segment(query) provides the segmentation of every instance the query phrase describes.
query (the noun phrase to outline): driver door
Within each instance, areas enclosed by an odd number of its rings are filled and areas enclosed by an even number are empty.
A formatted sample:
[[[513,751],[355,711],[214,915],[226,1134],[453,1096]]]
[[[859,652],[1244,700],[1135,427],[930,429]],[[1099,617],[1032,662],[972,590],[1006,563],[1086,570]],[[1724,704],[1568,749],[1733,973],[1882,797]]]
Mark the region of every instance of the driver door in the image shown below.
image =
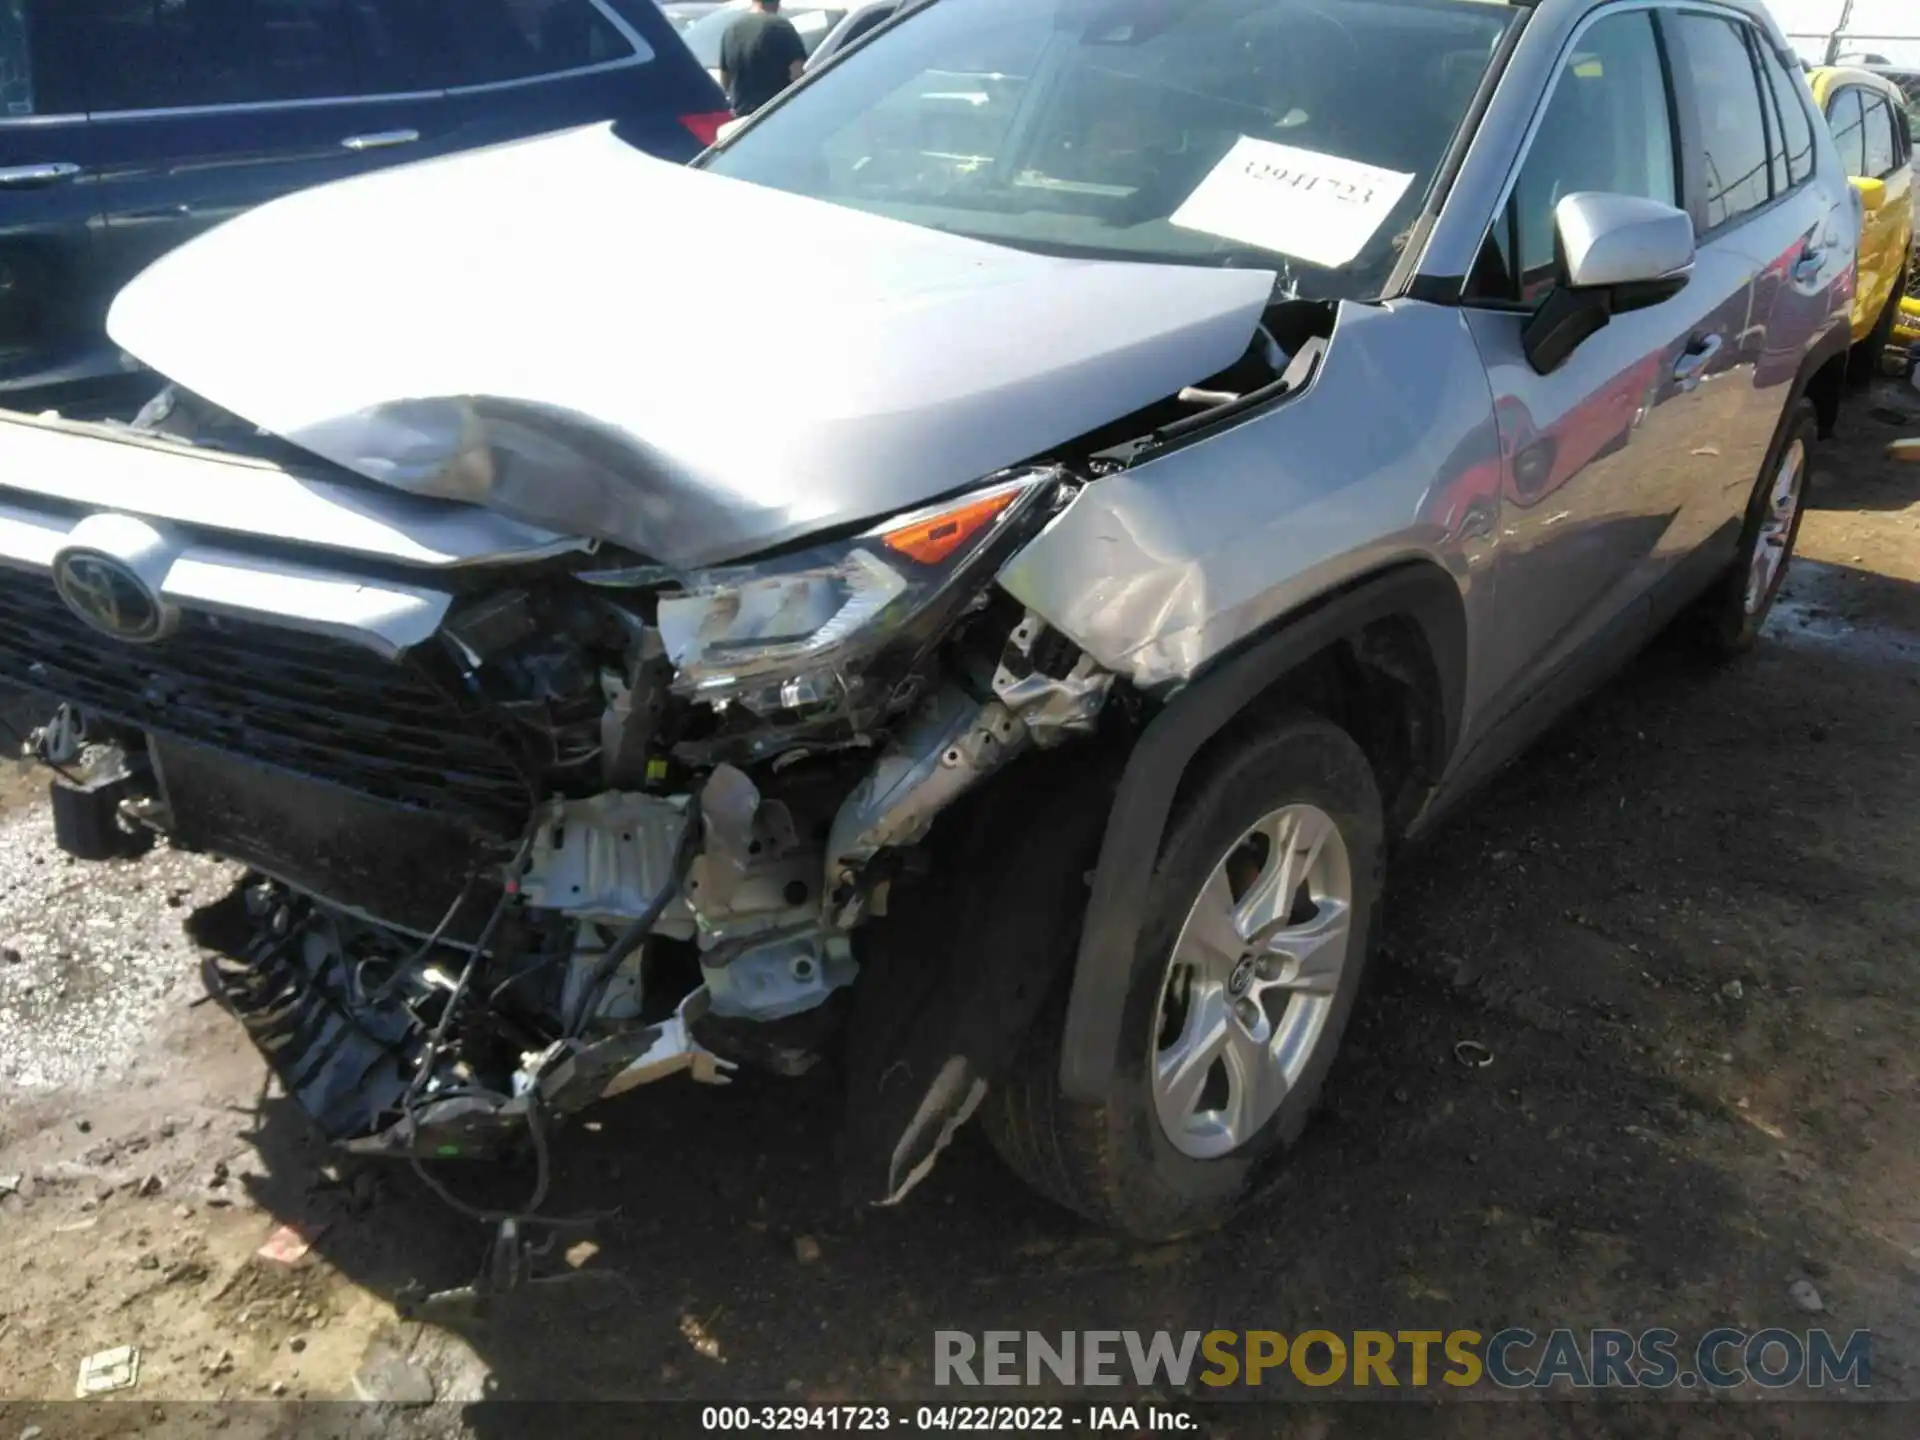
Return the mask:
[[[1755,278],[1745,263],[1721,264],[1702,254],[1690,284],[1663,303],[1616,316],[1549,375],[1534,370],[1521,340],[1530,317],[1557,281],[1554,206],[1569,193],[1617,192],[1684,207],[1672,102],[1665,51],[1651,11],[1601,12],[1575,36],[1468,289],[1468,324],[1485,361],[1493,389],[1504,465],[1494,580],[1496,625],[1491,716],[1507,717],[1560,690],[1547,684],[1580,657],[1603,667],[1631,652],[1646,635],[1651,589],[1684,550],[1683,511],[1716,482],[1711,470],[1732,452],[1738,409],[1717,403],[1742,352]],[[1764,194],[1766,153],[1756,91],[1754,120]]]

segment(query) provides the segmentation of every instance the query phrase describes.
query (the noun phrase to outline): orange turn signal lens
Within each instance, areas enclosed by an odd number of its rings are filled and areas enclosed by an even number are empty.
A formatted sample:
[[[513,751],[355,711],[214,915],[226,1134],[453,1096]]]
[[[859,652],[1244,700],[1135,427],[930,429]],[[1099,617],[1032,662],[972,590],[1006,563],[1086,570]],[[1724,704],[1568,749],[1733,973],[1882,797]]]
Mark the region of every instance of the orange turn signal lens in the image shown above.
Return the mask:
[[[926,566],[940,564],[1012,505],[1022,492],[1016,488],[1008,488],[991,495],[969,501],[947,511],[916,519],[880,534],[881,544]]]

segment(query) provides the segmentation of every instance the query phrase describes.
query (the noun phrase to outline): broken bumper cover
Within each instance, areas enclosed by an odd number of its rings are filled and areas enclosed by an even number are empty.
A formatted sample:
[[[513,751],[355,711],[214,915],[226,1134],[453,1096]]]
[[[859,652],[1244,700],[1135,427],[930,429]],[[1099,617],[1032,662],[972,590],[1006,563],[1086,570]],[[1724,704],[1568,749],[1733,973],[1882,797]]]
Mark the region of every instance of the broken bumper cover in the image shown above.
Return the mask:
[[[558,560],[565,544],[452,502],[424,501],[172,444],[37,423],[0,422],[0,462],[54,472],[57,482],[0,489],[0,675],[68,702],[78,732],[145,781],[143,823],[256,871],[242,890],[247,939],[209,965],[207,978],[329,1141],[358,1153],[421,1158],[498,1155],[554,1118],[670,1074],[718,1084],[740,1063],[794,1075],[815,1064],[857,1000],[854,932],[876,915],[938,817],[1021,754],[1091,731],[1114,677],[992,585],[1003,562],[1041,528],[1072,486],[1052,467],[992,478],[968,496],[805,551],[695,575],[664,575],[635,555]],[[867,1133],[873,1200],[894,1201],[912,1187],[985,1092],[992,1046],[953,1043],[947,1016],[1002,1014],[1001,1006],[957,1006],[886,1039],[923,1048]],[[319,535],[293,552],[252,502],[208,509],[209,492],[257,483]],[[85,586],[103,584],[117,603],[93,614]]]

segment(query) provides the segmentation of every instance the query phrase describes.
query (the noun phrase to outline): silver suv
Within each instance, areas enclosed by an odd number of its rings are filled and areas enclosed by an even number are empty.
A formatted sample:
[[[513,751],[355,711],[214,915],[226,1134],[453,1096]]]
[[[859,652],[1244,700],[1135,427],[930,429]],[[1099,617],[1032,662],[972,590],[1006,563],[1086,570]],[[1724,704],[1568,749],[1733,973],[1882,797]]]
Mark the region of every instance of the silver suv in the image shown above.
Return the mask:
[[[1136,1236],[1174,1236],[1229,1214],[1305,1125],[1360,990],[1387,858],[1674,615],[1723,652],[1754,641],[1791,553],[1816,443],[1840,405],[1859,212],[1797,66],[1759,0],[933,0],[839,56],[689,169],[653,160],[600,127],[356,179],[275,202],[164,258],[118,298],[112,334],[172,383],[128,430],[17,418],[0,426],[0,674],[67,702],[38,735],[67,849],[107,858],[165,836],[244,861],[250,934],[209,971],[328,1138],[364,1154],[486,1157],[643,1081],[837,1065],[847,1091],[840,1155],[851,1199],[898,1201],[976,1112],[1011,1167],[1060,1202]]]

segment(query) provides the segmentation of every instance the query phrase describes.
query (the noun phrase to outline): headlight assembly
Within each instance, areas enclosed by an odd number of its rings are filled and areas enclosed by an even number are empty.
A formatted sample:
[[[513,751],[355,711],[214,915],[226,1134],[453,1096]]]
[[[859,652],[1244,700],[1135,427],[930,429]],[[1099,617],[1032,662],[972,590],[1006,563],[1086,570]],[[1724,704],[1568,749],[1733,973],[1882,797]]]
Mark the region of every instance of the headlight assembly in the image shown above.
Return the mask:
[[[888,520],[859,535],[758,563],[708,570],[687,578],[686,589],[660,594],[657,621],[665,648],[677,671],[676,691],[709,702],[740,702],[756,713],[805,708],[841,699],[865,662],[951,591],[1014,522],[1057,487],[1056,471],[1032,471],[935,506]]]

